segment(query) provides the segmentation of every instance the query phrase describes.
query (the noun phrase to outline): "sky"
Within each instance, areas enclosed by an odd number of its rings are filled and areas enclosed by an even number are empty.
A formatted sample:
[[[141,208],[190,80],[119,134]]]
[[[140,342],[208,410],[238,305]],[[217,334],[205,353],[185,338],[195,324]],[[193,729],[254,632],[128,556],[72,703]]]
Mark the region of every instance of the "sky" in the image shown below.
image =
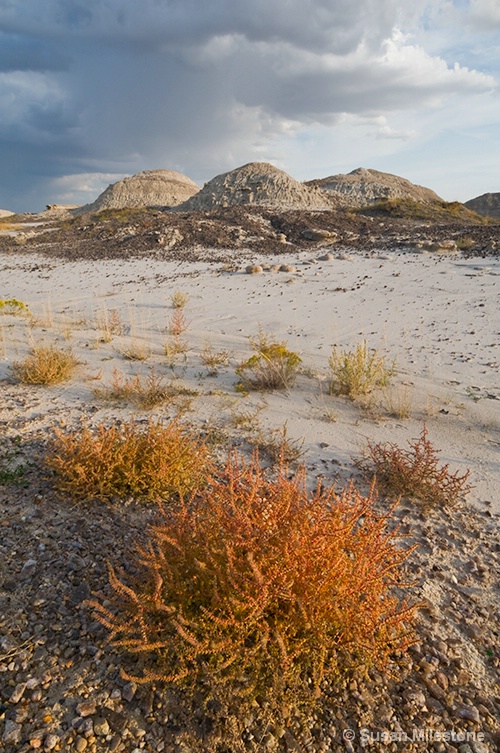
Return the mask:
[[[37,212],[52,203],[81,205],[93,201],[111,183],[146,169],[177,170],[201,185],[215,176],[252,161],[269,162],[301,181],[349,172],[361,166],[392,173],[433,189],[446,201],[466,201],[486,192],[500,192],[500,0],[142,0],[0,0],[0,208],[18,212]]]

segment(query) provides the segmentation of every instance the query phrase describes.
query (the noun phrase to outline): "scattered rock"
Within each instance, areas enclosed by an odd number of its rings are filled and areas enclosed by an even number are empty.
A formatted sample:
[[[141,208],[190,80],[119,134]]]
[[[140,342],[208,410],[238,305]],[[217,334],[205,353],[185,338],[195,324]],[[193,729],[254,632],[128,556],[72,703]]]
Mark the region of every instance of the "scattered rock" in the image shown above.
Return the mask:
[[[246,274],[260,274],[264,271],[262,266],[260,265],[255,264],[253,265],[248,265],[246,268]]]

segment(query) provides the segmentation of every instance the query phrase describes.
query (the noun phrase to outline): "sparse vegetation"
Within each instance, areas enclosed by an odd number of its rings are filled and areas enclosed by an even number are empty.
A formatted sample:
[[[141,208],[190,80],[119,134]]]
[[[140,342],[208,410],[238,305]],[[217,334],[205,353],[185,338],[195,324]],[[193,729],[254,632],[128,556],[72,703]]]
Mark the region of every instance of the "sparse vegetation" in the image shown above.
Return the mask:
[[[133,361],[145,361],[151,356],[152,350],[150,345],[141,340],[136,337],[132,337],[127,343],[123,344],[119,347],[118,351],[125,359]]]
[[[163,681],[183,694],[186,706],[225,717],[231,716],[241,733],[245,709],[267,714],[267,720],[285,726],[295,708],[308,710],[315,703],[325,680],[335,681],[351,667],[375,665],[382,668],[412,641],[411,623],[415,607],[397,596],[394,589],[402,584],[398,569],[409,553],[399,549],[385,519],[374,512],[374,491],[365,497],[352,485],[338,495],[331,487],[308,494],[304,470],[289,479],[288,469],[282,466],[276,478],[267,477],[256,459],[247,466],[231,455],[226,468],[192,498],[163,509],[164,519],[150,529],[150,542],[133,557],[134,571],[143,571],[140,579],[110,567],[111,600],[92,600],[96,618],[109,630],[110,643],[142,661],[139,677],[136,663],[123,666],[124,677],[143,683]]]
[[[295,353],[287,349],[286,341],[277,341],[269,334],[260,329],[256,338],[250,338],[250,344],[256,353],[237,368],[237,372],[241,379],[241,389],[274,390],[286,390],[294,385],[302,359]]]
[[[32,353],[22,361],[14,362],[12,368],[15,378],[25,384],[52,385],[67,381],[72,377],[78,363],[71,351],[58,349],[55,345],[38,345],[33,347]]]
[[[97,326],[100,332],[100,341],[104,343],[108,343],[112,340],[114,336],[123,335],[125,329],[120,312],[116,309],[109,309],[106,307],[102,307],[97,313],[96,318]]]
[[[171,297],[171,304],[174,309],[181,309],[185,307],[189,299],[189,295],[181,290],[176,290]]]
[[[93,430],[87,426],[72,432],[57,431],[51,442],[46,463],[54,471],[56,489],[78,499],[128,497],[148,500],[169,499],[172,495],[183,494],[204,483],[210,464],[208,451],[205,445],[176,420],[165,425],[150,419],[145,428],[132,421],[108,425],[102,422]]]
[[[439,450],[435,449],[429,439],[427,430],[424,425],[419,439],[409,443],[409,449],[403,449],[392,443],[375,443],[368,441],[363,457],[357,463],[367,479],[375,476],[378,485],[383,492],[393,497],[403,496],[416,500],[426,507],[439,505],[446,506],[453,506],[473,488],[468,482],[471,471],[451,473],[448,464],[439,465]]]
[[[23,302],[14,298],[12,299],[0,299],[0,314],[19,314],[30,315],[30,311],[28,306]]]
[[[216,351],[207,341],[204,346],[203,350],[200,355],[201,362],[209,369],[212,375],[216,375],[219,366],[227,365],[229,358],[229,352],[225,350]]]
[[[94,387],[93,392],[96,397],[107,400],[118,402],[128,402],[142,409],[150,409],[166,403],[174,402],[180,396],[194,396],[198,393],[176,383],[172,379],[169,383],[152,368],[146,377],[136,375],[127,379],[124,374],[117,369],[114,368],[110,383]]]
[[[368,394],[377,388],[386,386],[395,372],[394,362],[389,364],[386,359],[375,350],[370,351],[365,340],[353,350],[341,350],[334,348],[329,359],[330,375],[329,393],[336,395],[345,395],[352,399]]]
[[[290,464],[295,463],[303,454],[304,439],[291,439],[288,433],[287,423],[285,422],[282,426],[272,430],[267,433],[260,431],[253,441],[258,450],[266,454],[273,463]]]

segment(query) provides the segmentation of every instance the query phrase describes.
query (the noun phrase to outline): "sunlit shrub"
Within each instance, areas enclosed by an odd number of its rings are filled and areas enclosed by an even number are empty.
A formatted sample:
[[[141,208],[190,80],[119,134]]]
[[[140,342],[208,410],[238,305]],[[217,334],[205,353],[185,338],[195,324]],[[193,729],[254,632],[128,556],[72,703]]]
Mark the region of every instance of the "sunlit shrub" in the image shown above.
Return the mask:
[[[256,353],[238,367],[237,372],[241,379],[241,388],[246,389],[269,390],[289,389],[295,382],[302,359],[295,353],[287,349],[287,343],[274,340],[271,335],[259,330],[258,336],[250,339],[250,343]]]
[[[77,498],[96,498],[133,497],[150,500],[164,498],[189,491],[203,483],[210,464],[207,447],[176,421],[166,425],[150,420],[145,428],[132,421],[109,425],[102,423],[94,431],[88,427],[72,432],[57,431],[50,445],[46,463],[55,473],[55,484],[58,489]]]
[[[38,345],[32,348],[32,353],[22,361],[14,362],[12,368],[15,378],[25,384],[52,385],[67,381],[72,377],[78,362],[70,351],[58,349],[55,345],[46,346]]]
[[[334,348],[329,359],[330,375],[329,393],[337,395],[345,395],[353,399],[371,392],[376,388],[386,386],[389,382],[394,373],[394,363],[388,364],[385,358],[379,355],[376,350],[370,351],[365,340],[353,350],[341,350]]]
[[[150,529],[149,544],[134,556],[134,579],[110,566],[110,581],[114,594],[109,602],[92,601],[96,618],[109,629],[111,642],[139,660],[132,671],[124,670],[123,675],[138,682],[163,681],[183,692],[193,705],[217,701],[240,718],[244,703],[275,709],[304,708],[315,703],[325,679],[334,681],[347,670],[360,664],[384,667],[394,653],[405,648],[412,639],[410,625],[414,608],[396,595],[394,588],[400,584],[399,567],[408,554],[398,548],[385,518],[375,514],[373,493],[363,497],[353,485],[337,495],[330,487],[308,494],[304,470],[291,478],[284,466],[273,480],[267,477],[256,459],[247,466],[231,455],[226,468],[195,495],[177,505],[163,508],[163,520]]]

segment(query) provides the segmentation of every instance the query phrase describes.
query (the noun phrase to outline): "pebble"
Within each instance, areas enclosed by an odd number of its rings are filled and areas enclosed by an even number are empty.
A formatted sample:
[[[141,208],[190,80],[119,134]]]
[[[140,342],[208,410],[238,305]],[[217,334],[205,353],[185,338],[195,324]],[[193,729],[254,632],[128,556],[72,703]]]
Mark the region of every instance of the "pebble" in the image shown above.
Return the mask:
[[[95,735],[103,737],[109,734],[110,730],[109,725],[107,721],[104,717],[98,717],[93,718],[93,727]]]
[[[47,750],[53,750],[58,744],[60,739],[58,735],[51,733],[45,737],[44,744],[44,749]]]
[[[2,738],[4,743],[15,744],[20,743],[22,730],[22,725],[18,724],[8,718],[5,722],[5,726],[4,733]]]
[[[126,684],[122,690],[122,698],[130,703],[133,699],[137,690],[137,684],[134,682],[130,682]]]
[[[86,738],[79,735],[76,739],[75,743],[75,747],[78,752],[79,753],[83,753],[87,747],[88,743]]]
[[[9,701],[13,704],[17,704],[21,699],[27,686],[26,682],[22,683],[19,683],[15,688],[10,697]]]
[[[76,708],[77,713],[82,717],[87,717],[92,715],[96,713],[96,703],[93,701],[87,701],[87,700],[78,704]]]

